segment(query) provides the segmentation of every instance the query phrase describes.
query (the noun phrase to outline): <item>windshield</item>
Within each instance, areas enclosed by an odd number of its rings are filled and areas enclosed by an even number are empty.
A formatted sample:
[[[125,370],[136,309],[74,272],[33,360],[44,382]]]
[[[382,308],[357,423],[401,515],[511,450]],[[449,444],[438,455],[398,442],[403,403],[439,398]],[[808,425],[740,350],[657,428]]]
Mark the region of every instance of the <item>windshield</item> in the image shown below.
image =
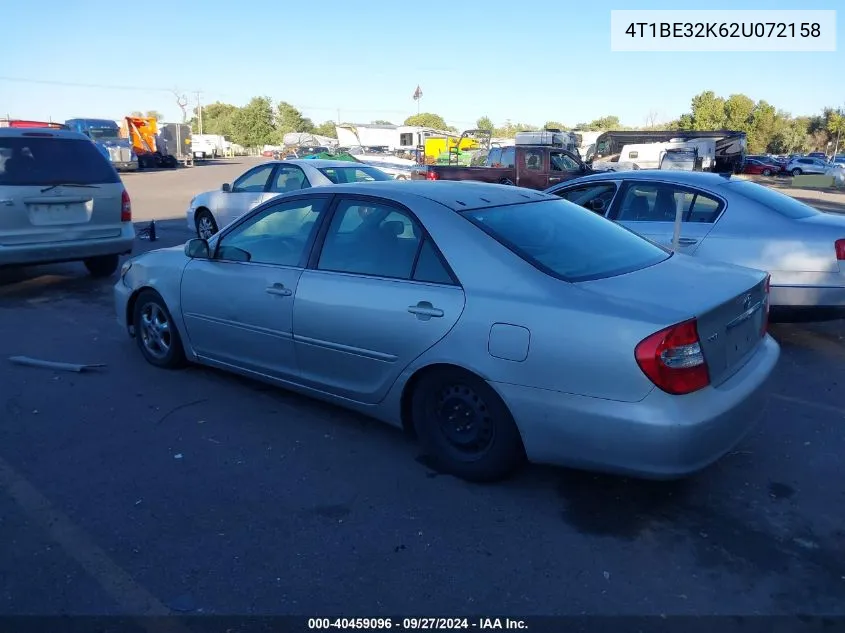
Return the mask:
[[[797,219],[815,216],[819,211],[791,197],[764,186],[747,181],[732,180],[724,184],[732,192],[765,206],[789,218]]]
[[[480,209],[462,214],[487,234],[542,271],[570,282],[584,281],[614,276],[634,271],[657,264],[670,256],[669,252],[623,227],[592,212],[564,200],[545,201]]]
[[[351,167],[339,167],[321,168],[320,172],[324,175],[334,184],[375,181],[386,181],[394,179],[384,172],[376,168],[363,166],[353,166]]]
[[[0,138],[0,185],[24,185],[35,186],[57,184],[103,184],[120,182],[118,174],[94,144],[87,140],[73,140],[56,138],[23,136]]]
[[[93,140],[118,138],[120,136],[118,127],[104,127],[92,128],[87,128],[87,135]]]

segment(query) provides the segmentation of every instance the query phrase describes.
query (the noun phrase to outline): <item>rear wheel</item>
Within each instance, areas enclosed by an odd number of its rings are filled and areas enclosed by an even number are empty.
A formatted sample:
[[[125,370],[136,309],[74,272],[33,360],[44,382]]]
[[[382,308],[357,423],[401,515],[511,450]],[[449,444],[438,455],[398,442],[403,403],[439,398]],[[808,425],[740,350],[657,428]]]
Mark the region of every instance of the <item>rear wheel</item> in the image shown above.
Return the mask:
[[[185,361],[184,351],[179,333],[175,326],[171,315],[160,295],[152,290],[143,290],[138,296],[134,307],[133,320],[136,341],[143,356],[149,363],[162,368],[176,368],[184,365]]]
[[[94,257],[83,260],[83,262],[89,272],[90,275],[96,278],[108,277],[116,272],[119,262],[119,255],[107,255],[103,256]]]
[[[198,237],[207,240],[219,231],[215,220],[211,213],[208,210],[202,209],[196,212],[195,219],[195,223]]]
[[[791,173],[792,173],[793,176],[799,176],[802,174],[802,170],[799,168],[794,168]]]
[[[762,175],[765,176],[771,176],[772,173],[770,169],[765,169],[762,171]]]
[[[412,419],[415,430],[424,450],[440,470],[473,482],[495,481],[507,477],[526,459],[520,434],[507,407],[495,391],[481,378],[458,368],[444,368],[424,375],[415,386],[411,405]]]

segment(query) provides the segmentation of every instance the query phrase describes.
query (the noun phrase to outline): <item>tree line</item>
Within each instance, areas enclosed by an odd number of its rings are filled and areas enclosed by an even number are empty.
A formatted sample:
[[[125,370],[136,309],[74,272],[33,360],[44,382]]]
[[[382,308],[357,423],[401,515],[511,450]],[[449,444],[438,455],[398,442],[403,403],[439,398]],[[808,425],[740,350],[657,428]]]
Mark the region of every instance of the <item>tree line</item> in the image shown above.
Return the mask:
[[[845,118],[841,109],[827,108],[817,115],[793,116],[762,100],[756,101],[741,93],[722,97],[711,91],[705,91],[692,98],[689,112],[684,113],[674,120],[662,124],[654,122],[639,128],[622,126],[619,117],[610,115],[572,126],[551,119],[542,126],[508,120],[497,125],[487,116],[481,116],[476,122],[476,128],[487,130],[497,137],[513,137],[517,131],[530,131],[550,128],[590,130],[631,130],[640,129],[715,130],[726,129],[747,132],[749,153],[785,153],[829,150],[828,143],[835,143],[838,135],[845,136]],[[243,107],[217,102],[202,107],[202,132],[208,134],[220,134],[245,147],[258,147],[267,144],[280,145],[285,134],[292,132],[309,133],[336,138],[335,121],[314,122],[290,103],[283,101],[276,103],[267,96],[253,98]],[[429,127],[446,131],[459,132],[457,128],[448,124],[440,114],[421,113],[406,118],[401,124]],[[190,123],[194,132],[199,133],[199,114],[195,109]],[[379,120],[372,123],[390,124],[390,121]]]

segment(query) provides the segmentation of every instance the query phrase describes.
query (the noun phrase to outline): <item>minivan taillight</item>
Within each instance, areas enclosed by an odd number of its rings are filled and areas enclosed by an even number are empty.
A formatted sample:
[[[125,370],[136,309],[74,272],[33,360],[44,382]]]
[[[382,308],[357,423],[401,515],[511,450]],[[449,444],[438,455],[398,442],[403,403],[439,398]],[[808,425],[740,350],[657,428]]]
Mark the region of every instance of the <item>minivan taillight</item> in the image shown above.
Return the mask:
[[[845,239],[837,239],[834,244],[837,260],[841,261],[845,260]]]
[[[124,189],[122,193],[122,197],[121,216],[121,222],[132,222],[132,214],[131,203],[130,198],[127,191]]]
[[[700,344],[696,319],[691,319],[656,332],[643,340],[635,348],[635,358],[640,368],[656,386],[667,393],[674,395],[685,395],[699,390],[710,384],[709,371]]]
[[[439,180],[439,175],[435,170],[429,169],[426,174],[426,179],[434,181],[435,180]]]

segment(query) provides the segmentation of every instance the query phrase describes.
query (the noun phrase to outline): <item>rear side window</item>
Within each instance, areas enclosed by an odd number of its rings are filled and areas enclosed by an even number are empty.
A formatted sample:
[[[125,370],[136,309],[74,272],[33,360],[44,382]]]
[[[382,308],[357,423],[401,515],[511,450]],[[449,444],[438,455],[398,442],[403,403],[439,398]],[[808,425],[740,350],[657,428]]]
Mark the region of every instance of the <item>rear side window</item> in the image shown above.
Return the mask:
[[[112,166],[91,141],[52,137],[24,136],[0,138],[0,185],[36,186],[58,184],[81,184],[86,185],[119,183],[120,178]]]
[[[670,257],[668,252],[621,226],[581,207],[563,200],[546,201],[489,208],[466,212],[462,214],[482,230],[534,266],[550,275],[572,282],[610,277],[635,271],[658,263]]]

